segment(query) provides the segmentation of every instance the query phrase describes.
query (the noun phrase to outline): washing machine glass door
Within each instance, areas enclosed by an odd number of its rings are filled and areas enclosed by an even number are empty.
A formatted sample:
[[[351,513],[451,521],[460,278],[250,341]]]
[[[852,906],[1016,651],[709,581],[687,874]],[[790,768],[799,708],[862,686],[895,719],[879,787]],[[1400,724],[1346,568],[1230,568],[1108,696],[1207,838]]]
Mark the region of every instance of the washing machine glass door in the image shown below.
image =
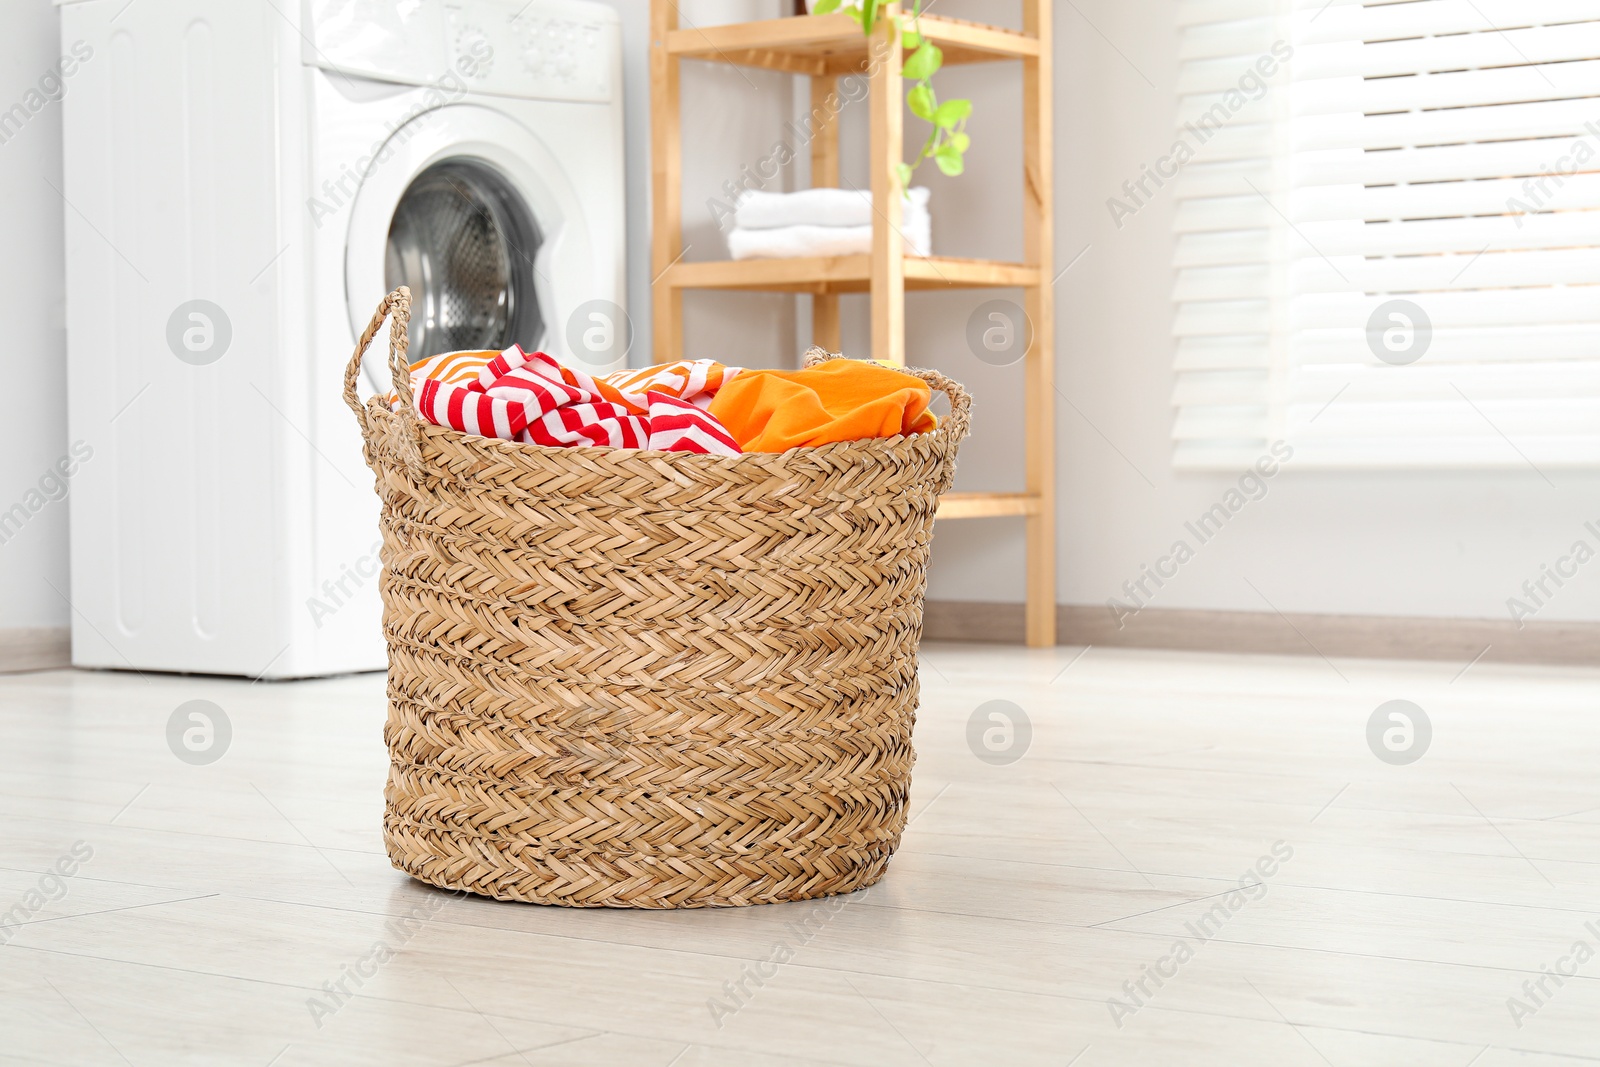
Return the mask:
[[[410,331],[410,358],[417,361],[442,352],[466,350],[501,350],[543,335],[543,318],[535,285],[535,263],[542,237],[531,210],[516,189],[492,165],[467,157],[445,159],[424,169],[402,194],[389,230],[384,270],[386,287],[409,286],[413,297]]]

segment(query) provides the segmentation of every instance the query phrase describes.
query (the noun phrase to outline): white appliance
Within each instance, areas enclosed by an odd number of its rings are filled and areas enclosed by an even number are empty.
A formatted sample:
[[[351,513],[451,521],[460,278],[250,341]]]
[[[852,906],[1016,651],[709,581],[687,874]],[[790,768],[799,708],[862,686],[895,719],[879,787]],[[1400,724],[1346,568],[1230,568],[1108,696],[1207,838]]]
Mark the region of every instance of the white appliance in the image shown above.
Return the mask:
[[[620,24],[611,7],[576,0],[60,0],[64,52],[80,41],[89,55],[71,77],[65,112],[70,435],[93,451],[72,479],[73,662],[79,666],[290,678],[384,668],[378,585],[377,501],[353,416],[340,399],[343,372],[356,338],[387,290],[408,283],[415,294],[411,358],[454,349],[500,349],[519,342],[568,358],[568,322],[595,300],[624,305],[624,177]],[[374,343],[365,393],[387,387],[386,343]]]

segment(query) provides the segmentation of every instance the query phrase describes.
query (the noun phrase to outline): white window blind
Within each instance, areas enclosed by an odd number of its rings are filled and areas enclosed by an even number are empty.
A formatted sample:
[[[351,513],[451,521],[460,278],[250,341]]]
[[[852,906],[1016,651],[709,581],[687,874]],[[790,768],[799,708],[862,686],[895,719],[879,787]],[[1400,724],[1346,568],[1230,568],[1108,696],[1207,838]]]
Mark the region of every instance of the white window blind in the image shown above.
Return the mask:
[[[1600,464],[1600,0],[1293,0],[1285,18],[1295,51],[1264,122],[1261,155],[1211,163],[1213,180],[1236,174],[1252,205],[1218,179],[1210,188],[1184,174],[1178,233],[1177,459],[1181,466],[1237,465],[1280,436],[1295,445],[1297,466],[1538,467]],[[1250,15],[1269,20],[1282,8],[1271,0],[1194,3],[1185,41],[1229,39],[1234,60],[1253,52]]]
[[[1281,433],[1282,410],[1273,399],[1281,394],[1287,306],[1284,226],[1273,205],[1286,205],[1288,92],[1294,60],[1283,61],[1291,40],[1285,7],[1274,0],[1179,0],[1180,63],[1176,142],[1195,151],[1176,181],[1175,320],[1175,462],[1179,467],[1234,468],[1251,465]]]

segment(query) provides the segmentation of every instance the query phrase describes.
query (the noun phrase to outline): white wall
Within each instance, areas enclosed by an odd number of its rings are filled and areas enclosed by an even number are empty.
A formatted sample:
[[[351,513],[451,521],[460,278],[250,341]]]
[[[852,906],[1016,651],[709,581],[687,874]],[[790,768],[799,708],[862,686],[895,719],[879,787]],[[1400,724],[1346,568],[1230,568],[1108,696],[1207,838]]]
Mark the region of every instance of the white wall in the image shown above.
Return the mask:
[[[61,186],[61,105],[41,92],[31,100],[43,106],[0,146],[0,299],[5,343],[0,348],[0,374],[7,400],[5,444],[0,450],[0,512],[48,497],[28,495],[66,454],[65,343],[63,239],[65,206],[57,191]],[[69,612],[65,601],[51,586],[67,594],[67,502],[46,502],[0,549],[0,628],[65,627]],[[46,0],[8,0],[0,28],[0,113],[28,103],[60,54],[56,9]]]

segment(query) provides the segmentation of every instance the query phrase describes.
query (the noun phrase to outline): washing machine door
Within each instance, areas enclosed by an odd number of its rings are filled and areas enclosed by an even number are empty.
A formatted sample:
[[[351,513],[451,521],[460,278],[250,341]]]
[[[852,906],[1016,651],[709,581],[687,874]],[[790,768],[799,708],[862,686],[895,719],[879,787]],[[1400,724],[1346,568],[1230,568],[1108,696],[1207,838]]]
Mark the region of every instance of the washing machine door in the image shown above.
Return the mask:
[[[408,287],[413,295],[410,326],[410,356],[414,362],[442,352],[485,349],[502,350],[514,343],[536,346],[545,335],[533,264],[543,238],[527,204],[499,171],[472,157],[451,157],[429,166],[405,189],[391,222],[385,255],[384,288]]]
[[[359,336],[384,293],[405,284],[413,294],[408,358],[412,363],[444,351],[502,350],[516,344],[566,357],[563,323],[586,301],[614,298],[597,272],[595,251],[579,200],[556,156],[531,130],[505,113],[475,105],[455,105],[426,112],[396,130],[367,167],[352,209],[346,254],[346,295],[353,335]],[[391,389],[389,369],[381,359],[367,360],[368,378],[379,391]]]

